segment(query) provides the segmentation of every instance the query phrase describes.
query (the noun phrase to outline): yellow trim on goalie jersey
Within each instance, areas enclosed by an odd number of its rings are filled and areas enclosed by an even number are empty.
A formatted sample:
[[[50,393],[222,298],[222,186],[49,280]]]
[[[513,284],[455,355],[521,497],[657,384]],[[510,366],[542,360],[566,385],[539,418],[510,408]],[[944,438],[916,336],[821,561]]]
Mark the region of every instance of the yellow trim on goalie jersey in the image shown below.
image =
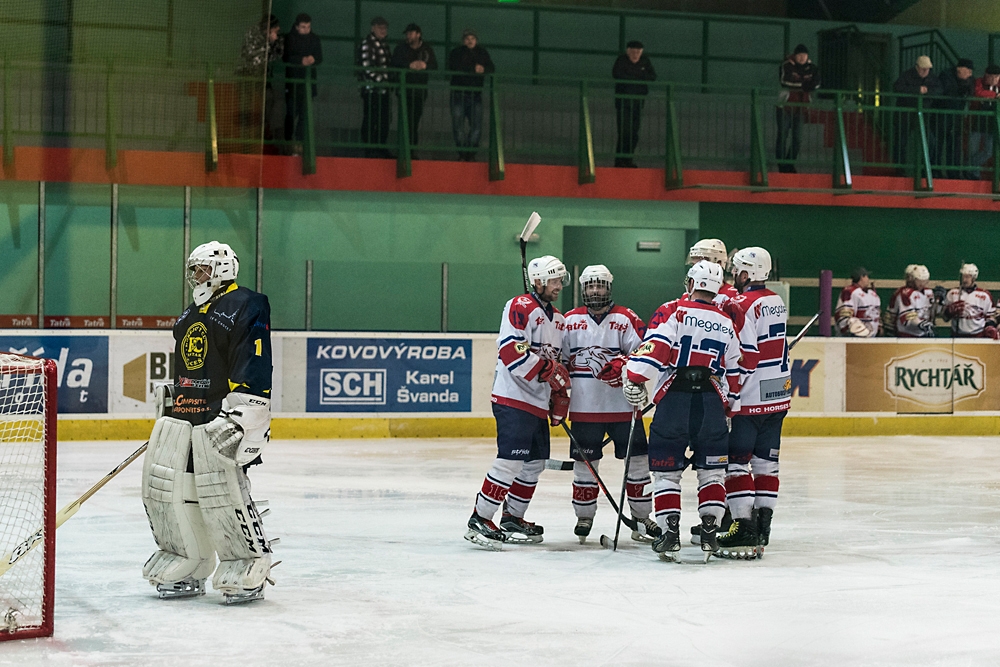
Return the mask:
[[[203,314],[207,313],[209,309],[214,303],[218,299],[210,299],[207,303],[199,308],[199,312]],[[237,289],[239,287],[235,281],[225,290],[222,295],[219,295],[219,298],[224,295]]]

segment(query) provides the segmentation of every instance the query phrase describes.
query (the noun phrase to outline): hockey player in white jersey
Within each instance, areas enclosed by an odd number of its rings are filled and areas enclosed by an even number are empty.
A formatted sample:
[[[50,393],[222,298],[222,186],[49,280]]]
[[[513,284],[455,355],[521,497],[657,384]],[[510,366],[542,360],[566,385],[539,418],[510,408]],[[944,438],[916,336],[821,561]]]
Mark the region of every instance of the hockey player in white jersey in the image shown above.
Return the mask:
[[[723,268],[724,275],[729,263],[729,258],[724,242],[718,239],[701,239],[690,248],[687,263],[692,266],[703,259],[717,264]],[[713,302],[721,305],[726,301],[738,295],[738,292],[734,286],[724,281]]]
[[[907,266],[904,275],[905,284],[894,292],[884,316],[884,327],[887,335],[902,337],[935,337],[934,325],[939,308],[939,299],[928,286],[930,275],[926,266],[912,264]],[[944,293],[939,297],[943,299]]]
[[[603,455],[602,446],[606,434],[612,437],[616,458],[625,459],[633,410],[622,394],[622,368],[629,353],[641,345],[645,330],[645,324],[632,310],[614,303],[612,298],[613,276],[605,265],[592,265],[584,268],[579,277],[583,306],[566,313],[566,329],[563,339],[563,355],[573,383],[569,414],[575,441],[596,470]],[[626,486],[628,501],[634,519],[645,527],[645,535],[633,530],[633,539],[641,540],[646,536],[659,536],[659,529],[650,517],[652,497],[642,491],[650,482],[646,438],[640,417],[633,439]],[[577,517],[574,532],[583,542],[591,531],[597,507],[598,484],[576,447],[571,447],[571,455],[575,459],[572,504]]]
[[[725,508],[725,470],[728,459],[727,415],[739,409],[741,370],[739,366],[740,349],[732,320],[712,302],[723,282],[722,266],[706,261],[699,261],[688,272],[688,299],[669,302],[659,308],[650,321],[643,344],[629,357],[623,391],[630,404],[640,409],[647,401],[645,382],[656,377],[653,401],[658,406],[650,426],[649,461],[653,477],[655,517],[663,534],[652,543],[653,550],[664,560],[677,561],[680,549],[679,525],[681,505],[681,476],[687,465],[685,452],[689,446],[693,451],[692,465],[697,472],[702,551],[707,560],[717,548],[716,532]]]
[[[876,291],[867,270],[859,266],[852,273],[851,284],[843,289],[838,300],[835,315],[838,329],[843,336],[867,338],[877,336],[881,326],[881,300]]]
[[[741,250],[733,256],[733,272],[741,294],[732,301],[743,314],[743,357],[741,361],[744,377],[740,397],[740,410],[733,416],[729,438],[729,460],[726,477],[727,503],[733,519],[726,533],[718,535],[719,550],[717,555],[732,558],[754,558],[762,554],[769,541],[770,529],[778,491],[778,465],[782,424],[790,405],[792,387],[786,339],[787,307],[778,295],[765,287],[765,281],[771,269],[771,257],[764,248],[750,247]],[[756,349],[748,349],[746,341],[755,341]]]
[[[949,289],[944,299],[943,315],[944,321],[951,321],[952,337],[982,337],[996,339],[1000,338],[995,322],[996,318],[992,297],[989,292],[977,286],[979,271],[975,264],[963,264],[960,270],[960,287]]]
[[[547,458],[550,454],[549,423],[557,424],[566,417],[569,406],[569,374],[560,361],[565,323],[563,315],[552,305],[569,279],[565,267],[555,256],[543,256],[530,261],[526,269],[534,289],[529,293],[513,298],[504,307],[498,339],[498,358],[492,395],[492,410],[496,420],[498,454],[484,481],[468,523],[467,540],[490,549],[499,550],[503,541],[526,542],[542,542],[543,528],[525,520],[524,516]],[[504,508],[498,529],[492,519],[501,504]]]

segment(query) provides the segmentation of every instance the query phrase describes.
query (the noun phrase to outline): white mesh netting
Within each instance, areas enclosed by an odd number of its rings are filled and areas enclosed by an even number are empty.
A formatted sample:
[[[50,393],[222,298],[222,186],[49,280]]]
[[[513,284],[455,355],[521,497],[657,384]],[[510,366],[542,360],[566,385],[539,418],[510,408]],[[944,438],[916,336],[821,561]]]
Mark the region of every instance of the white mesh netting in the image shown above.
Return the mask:
[[[42,623],[45,560],[52,555],[46,553],[42,530],[45,510],[46,455],[45,420],[45,378],[43,361],[9,354],[0,354],[0,559],[0,638],[25,630],[39,627]]]

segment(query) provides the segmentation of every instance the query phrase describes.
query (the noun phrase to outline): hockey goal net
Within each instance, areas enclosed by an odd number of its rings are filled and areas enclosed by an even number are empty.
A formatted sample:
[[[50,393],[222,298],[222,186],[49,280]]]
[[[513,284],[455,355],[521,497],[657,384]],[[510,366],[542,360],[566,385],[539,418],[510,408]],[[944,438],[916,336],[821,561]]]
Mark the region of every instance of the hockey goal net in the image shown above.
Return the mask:
[[[57,389],[56,362],[0,352],[0,560],[0,641],[52,635],[53,619],[56,496],[55,491]]]

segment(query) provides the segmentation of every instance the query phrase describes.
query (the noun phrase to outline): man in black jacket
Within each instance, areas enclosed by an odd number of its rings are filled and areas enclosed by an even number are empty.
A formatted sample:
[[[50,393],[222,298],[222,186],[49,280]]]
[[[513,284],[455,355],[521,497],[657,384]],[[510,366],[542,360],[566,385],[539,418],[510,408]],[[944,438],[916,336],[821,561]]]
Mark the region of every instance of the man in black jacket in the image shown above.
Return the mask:
[[[294,137],[297,143],[293,148],[293,153],[301,154],[301,143],[304,139],[307,86],[304,81],[307,77],[315,81],[314,67],[320,64],[323,60],[321,41],[318,36],[311,32],[311,16],[302,12],[296,18],[291,31],[285,36],[284,53],[284,60],[287,64],[285,93],[286,111],[284,127],[284,137],[286,142],[290,142]],[[314,82],[309,93],[314,98],[318,92]]]
[[[973,98],[975,91],[975,80],[972,76],[974,66],[971,59],[959,59],[955,67],[942,73],[940,77],[942,93],[950,99],[935,101],[935,108],[944,110],[948,113],[937,114],[935,118],[936,133],[941,143],[942,161],[946,169],[943,175],[948,178],[957,179],[963,178],[963,173],[956,168],[963,165],[963,112],[967,109],[969,98]]]
[[[615,167],[636,167],[633,157],[638,138],[642,110],[649,87],[641,83],[617,83],[615,87],[615,103],[618,134],[616,146]],[[624,81],[655,81],[656,74],[649,58],[643,55],[644,45],[638,41],[630,41],[627,45],[625,54],[619,56],[613,66],[612,75],[614,79]]]
[[[810,60],[807,47],[803,44],[799,44],[791,55],[782,64],[779,70],[779,82],[782,88],[780,102],[807,103],[811,102],[811,93],[819,87],[820,83],[819,69]],[[792,161],[797,159],[801,144],[800,135],[802,120],[805,109],[800,106],[787,106],[780,104],[776,107],[777,130],[776,149],[776,159]],[[778,164],[779,172],[796,173],[795,165],[786,162]]]
[[[391,61],[391,55],[386,38],[388,34],[388,23],[383,17],[374,17],[371,22],[371,32],[358,46],[355,61],[356,66],[366,68],[358,70],[357,75],[362,84],[361,93],[363,104],[363,116],[361,130],[361,142],[379,147],[366,149],[365,153],[366,157],[385,158],[392,158],[386,147],[391,121],[391,104],[388,83],[390,77],[387,68]]]
[[[932,73],[933,64],[927,55],[921,55],[917,59],[914,67],[903,72],[893,85],[894,92],[909,95],[904,97],[896,97],[896,107],[918,107],[917,96],[939,95],[943,92],[938,76]],[[915,113],[897,110],[895,140],[893,147],[893,160],[898,164],[906,164],[911,131],[915,126],[917,117]],[[930,124],[927,125],[928,142],[931,164],[936,162],[936,149]],[[924,103],[924,108],[930,108],[930,103]],[[901,170],[905,173],[905,167]]]
[[[459,150],[459,160],[474,161],[476,150],[480,142],[482,127],[482,90],[484,83],[484,75],[493,73],[495,68],[487,51],[478,44],[478,36],[472,28],[466,28],[463,32],[463,45],[456,48],[448,55],[448,70],[466,73],[453,75],[451,79],[451,109],[454,140]]]
[[[391,64],[393,68],[409,68],[404,74],[405,78],[407,122],[410,144],[415,147],[419,142],[418,129],[428,91],[427,86],[429,78],[426,70],[436,70],[438,66],[434,52],[430,45],[422,41],[422,31],[416,23],[410,23],[404,31],[405,42],[399,44],[393,52]],[[416,158],[415,153],[410,156]]]

